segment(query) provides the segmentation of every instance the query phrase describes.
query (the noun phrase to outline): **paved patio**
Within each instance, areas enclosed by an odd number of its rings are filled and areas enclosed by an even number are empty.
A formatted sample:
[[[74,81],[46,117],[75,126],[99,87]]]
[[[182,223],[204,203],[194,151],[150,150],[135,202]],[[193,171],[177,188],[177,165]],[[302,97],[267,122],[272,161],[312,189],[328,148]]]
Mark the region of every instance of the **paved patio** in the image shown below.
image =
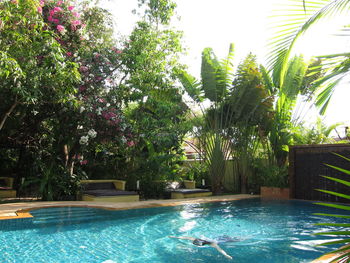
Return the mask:
[[[213,196],[197,198],[176,199],[158,200],[152,200],[133,202],[122,202],[118,203],[106,202],[98,202],[76,201],[66,201],[44,202],[25,202],[2,204],[0,206],[0,220],[32,217],[30,214],[30,210],[41,208],[54,207],[70,206],[99,208],[111,210],[121,210],[141,208],[145,208],[165,206],[175,206],[184,204],[189,203],[203,203],[207,202],[230,201],[244,199],[249,198],[253,198],[260,197],[257,195],[238,194],[240,195],[235,195]]]

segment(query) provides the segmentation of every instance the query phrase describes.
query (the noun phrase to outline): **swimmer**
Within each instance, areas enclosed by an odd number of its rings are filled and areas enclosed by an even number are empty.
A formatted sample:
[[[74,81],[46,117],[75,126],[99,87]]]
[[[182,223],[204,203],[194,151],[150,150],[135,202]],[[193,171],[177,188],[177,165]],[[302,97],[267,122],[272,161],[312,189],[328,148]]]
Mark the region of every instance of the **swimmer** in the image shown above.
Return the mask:
[[[193,244],[197,246],[203,246],[208,245],[216,249],[227,258],[232,260],[232,257],[225,252],[222,248],[220,248],[217,242],[205,240],[197,238],[189,237],[181,237],[169,236],[169,238],[174,238],[188,240],[192,241]],[[230,241],[228,242],[232,242],[234,241]]]

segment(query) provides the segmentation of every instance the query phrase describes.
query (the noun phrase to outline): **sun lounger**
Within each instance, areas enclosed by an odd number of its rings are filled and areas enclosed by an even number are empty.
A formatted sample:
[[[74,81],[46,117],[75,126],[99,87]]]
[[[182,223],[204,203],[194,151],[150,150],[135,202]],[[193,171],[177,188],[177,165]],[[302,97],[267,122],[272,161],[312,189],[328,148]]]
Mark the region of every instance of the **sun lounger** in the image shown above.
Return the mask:
[[[130,202],[139,201],[139,197],[138,193],[130,191],[125,191],[125,181],[117,180],[84,180],[80,182],[82,186],[81,199],[84,201],[89,201],[112,202]]]
[[[208,189],[195,188],[195,182],[193,181],[187,181],[185,180],[182,184],[175,182],[170,182],[167,187],[166,191],[170,192],[170,195],[171,199],[175,199],[192,198],[210,196],[212,195],[212,192]],[[181,186],[183,185],[184,187]]]
[[[14,178],[10,177],[0,177],[0,198],[15,198],[16,196],[16,190],[13,189],[13,182]]]

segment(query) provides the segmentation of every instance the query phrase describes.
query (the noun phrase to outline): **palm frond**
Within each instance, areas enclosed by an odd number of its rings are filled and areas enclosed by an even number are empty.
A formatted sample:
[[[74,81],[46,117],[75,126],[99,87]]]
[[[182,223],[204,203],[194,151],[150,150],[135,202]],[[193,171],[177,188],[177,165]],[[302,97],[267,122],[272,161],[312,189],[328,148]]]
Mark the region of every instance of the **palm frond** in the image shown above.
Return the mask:
[[[281,16],[285,17],[283,21],[277,19],[277,23],[285,25],[285,29],[276,32],[272,38],[270,44],[270,50],[268,57],[268,68],[271,69],[280,68],[280,73],[282,77],[285,73],[288,61],[292,50],[297,40],[313,25],[322,20],[331,18],[350,9],[350,0],[344,0],[335,1],[329,0],[319,0],[309,1],[303,0],[305,1],[290,1],[293,9],[289,8],[287,10],[287,15],[281,12]],[[304,20],[300,18],[304,16]]]
[[[204,100],[201,88],[201,83],[194,77],[185,71],[182,71],[177,74],[177,75],[181,83],[185,90],[192,99],[198,103],[203,101]]]
[[[205,48],[202,53],[201,77],[202,81],[202,87],[206,98],[213,102],[220,102],[223,97],[225,93],[224,87],[218,83],[218,75],[223,74],[219,72],[222,71],[221,66],[216,56],[211,48]]]
[[[339,171],[344,173],[348,175],[350,175],[350,171],[349,170],[334,166],[333,165],[325,164],[327,166]],[[333,177],[328,178],[326,176],[323,177],[325,177],[328,179],[332,178]],[[348,182],[348,183],[350,187],[350,182]]]
[[[350,242],[349,235],[350,237],[350,231],[346,230],[350,227],[350,223],[320,223],[319,226],[324,226],[339,227],[341,230],[331,231],[327,231],[314,234],[317,235],[323,235],[328,236],[330,235],[335,236],[339,236],[340,240],[326,242],[319,245],[326,245],[347,244],[340,248],[333,251],[326,253],[329,254],[337,254],[336,258],[333,258],[331,262],[344,262],[343,260],[349,261],[350,252],[348,246]],[[315,203],[320,205],[334,208],[347,211],[350,211],[350,206],[348,205],[339,204],[331,203],[333,204],[325,203]],[[317,190],[331,195],[332,195],[348,199],[350,199],[349,195],[338,193],[333,191],[325,190]],[[323,176],[323,177],[345,185],[350,187],[350,182],[327,176]],[[339,218],[350,219],[349,215],[322,214],[321,214],[319,213],[315,215],[320,215]],[[342,168],[330,165],[326,165],[332,168],[350,175],[350,171]],[[349,159],[340,155],[335,154],[343,158]]]

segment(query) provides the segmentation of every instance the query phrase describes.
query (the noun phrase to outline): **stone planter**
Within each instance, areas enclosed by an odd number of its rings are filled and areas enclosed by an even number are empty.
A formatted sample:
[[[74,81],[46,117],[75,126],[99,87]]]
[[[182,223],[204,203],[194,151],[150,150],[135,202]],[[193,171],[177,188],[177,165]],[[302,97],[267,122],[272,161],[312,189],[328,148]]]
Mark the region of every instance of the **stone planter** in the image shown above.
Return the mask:
[[[186,189],[195,189],[195,181],[185,180],[183,182],[185,186]]]
[[[289,199],[290,197],[290,189],[288,188],[269,187],[261,187],[260,190],[260,194],[262,198],[279,199]]]

